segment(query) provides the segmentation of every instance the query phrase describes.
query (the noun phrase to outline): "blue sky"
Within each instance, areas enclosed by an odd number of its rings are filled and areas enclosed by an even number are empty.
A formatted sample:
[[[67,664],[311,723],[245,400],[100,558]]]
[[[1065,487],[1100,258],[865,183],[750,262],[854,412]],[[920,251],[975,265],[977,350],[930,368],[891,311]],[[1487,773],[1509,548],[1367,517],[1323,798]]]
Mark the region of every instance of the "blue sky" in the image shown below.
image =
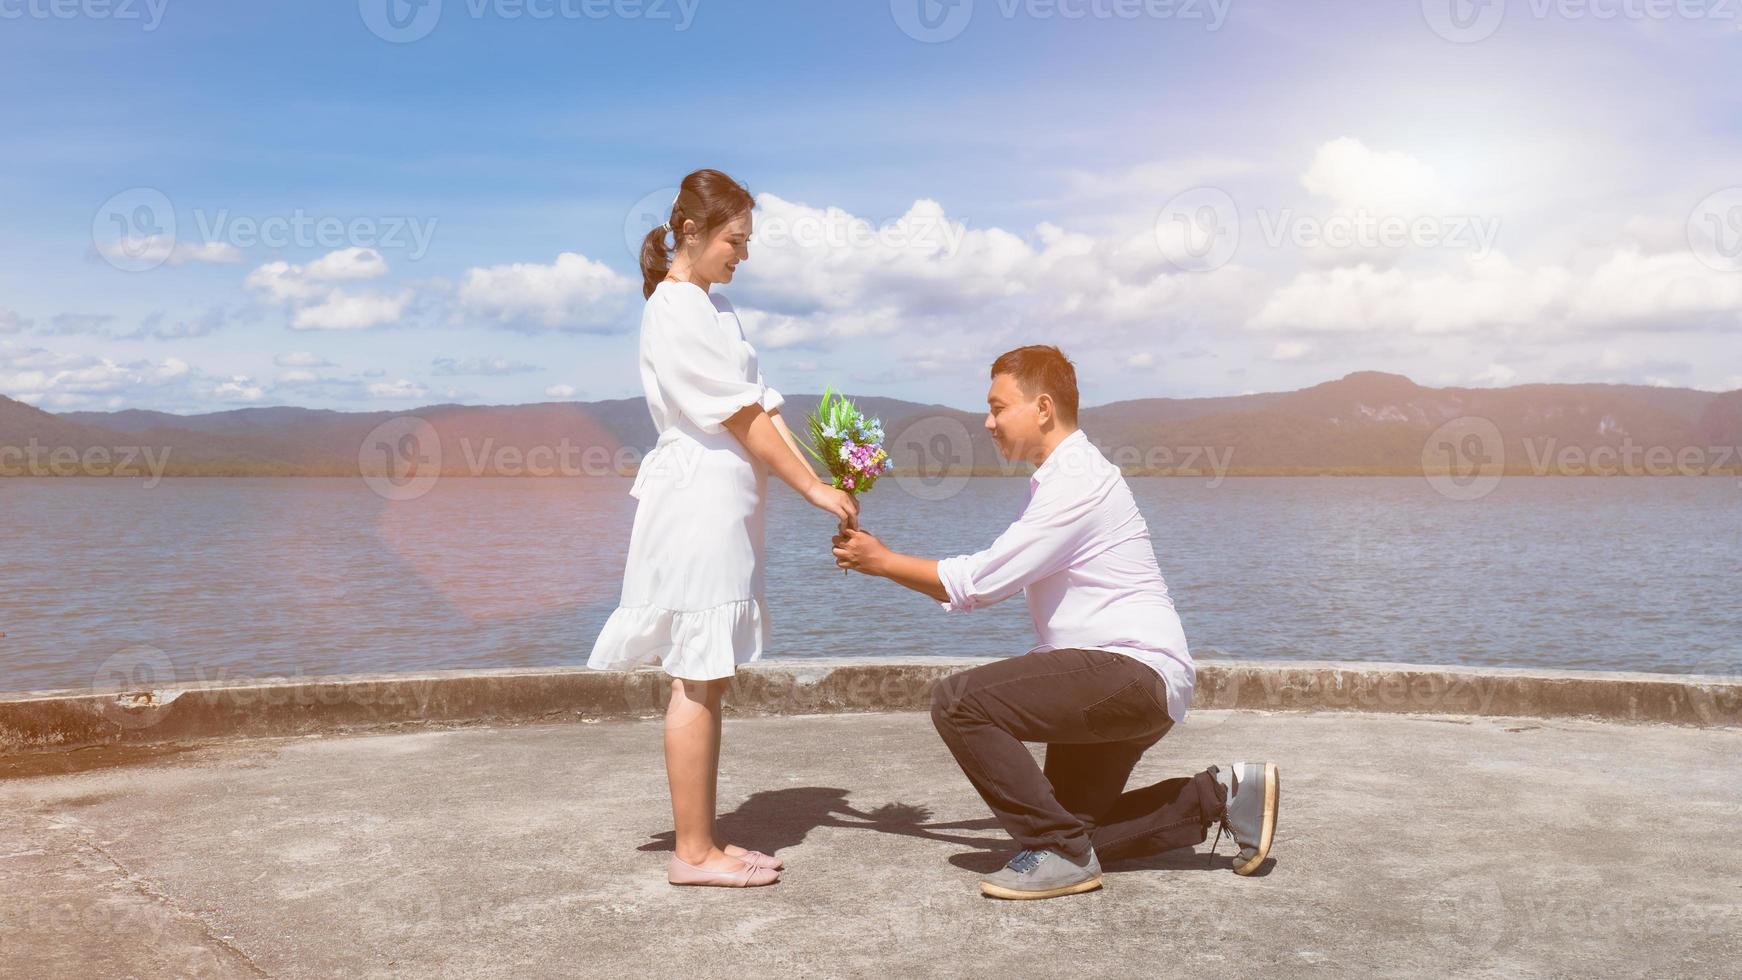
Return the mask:
[[[1724,390],[1742,387],[1742,151],[1742,3],[1660,8],[1643,0],[1278,3],[1234,0],[875,0],[863,3],[582,0],[441,0],[390,23],[384,0],[240,3],[194,0],[0,0],[0,195],[0,392],[55,411],[139,407],[188,412],[277,403],[351,409],[632,397],[640,283],[625,232],[691,168],[720,167],[760,196],[752,257],[729,287],[773,384],[791,392],[836,388],[972,407],[983,399],[985,364],[1010,345],[1055,341],[1076,357],[1087,401],[1298,388],[1360,369],[1394,370],[1431,385],[1611,380]]]

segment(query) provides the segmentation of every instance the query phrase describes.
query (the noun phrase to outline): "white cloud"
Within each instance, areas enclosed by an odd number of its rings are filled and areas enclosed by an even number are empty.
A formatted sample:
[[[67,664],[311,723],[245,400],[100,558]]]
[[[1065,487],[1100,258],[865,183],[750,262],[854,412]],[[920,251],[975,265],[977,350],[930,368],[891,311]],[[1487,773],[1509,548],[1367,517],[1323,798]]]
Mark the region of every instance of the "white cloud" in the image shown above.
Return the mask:
[[[1162,328],[1171,321],[1210,315],[1249,290],[1250,271],[1232,265],[1207,273],[1182,273],[1167,263],[1150,226],[1093,236],[1044,221],[1026,237],[1001,228],[968,228],[931,199],[916,200],[900,217],[886,222],[871,221],[836,208],[815,208],[763,193],[750,258],[730,288],[748,334],[759,347],[826,346],[860,337],[901,335],[890,344],[923,343],[942,334],[972,335],[977,343],[994,344],[1040,331],[1061,343],[1106,344],[1121,330]]]
[[[306,351],[295,351],[277,354],[274,358],[274,363],[281,367],[299,367],[303,368],[332,366],[332,362],[322,356]]]
[[[407,379],[402,378],[391,382],[370,383],[366,388],[370,397],[380,399],[402,399],[423,397],[427,392],[424,387]]]
[[[1133,369],[1143,369],[1152,367],[1155,362],[1154,353],[1147,351],[1142,351],[1127,355],[1122,362],[1123,366]]]
[[[1422,334],[1460,333],[1487,327],[1505,327],[1548,336],[1575,328],[1604,329],[1697,325],[1706,321],[1728,326],[1742,322],[1742,277],[1713,270],[1685,252],[1646,256],[1631,248],[1619,249],[1595,267],[1580,272],[1555,264],[1523,269],[1501,255],[1467,260],[1454,271],[1382,270],[1366,265],[1300,273],[1271,294],[1249,325],[1261,329],[1295,329],[1330,332],[1395,331]]]
[[[228,380],[220,383],[212,389],[212,395],[216,400],[226,402],[255,402],[264,397],[264,389],[257,384],[247,375],[234,375]]]
[[[129,340],[149,339],[154,340],[184,340],[207,336],[229,325],[233,316],[224,306],[213,306],[190,319],[182,319],[166,326],[164,313],[159,312],[146,316],[131,332],[111,334],[118,339]]]
[[[124,361],[90,355],[62,353],[20,345],[0,342],[0,392],[27,403],[66,409],[103,407],[185,395],[200,378],[187,362],[175,357]]]
[[[1399,268],[1377,269],[1370,264],[1301,273],[1273,292],[1251,323],[1257,328],[1292,328],[1330,332],[1352,332],[1388,330],[1429,334],[1464,331],[1483,325],[1505,324],[1519,326],[1538,322],[1565,293],[1565,275],[1528,274],[1497,257],[1468,270],[1468,274],[1407,272]]]
[[[351,330],[398,322],[413,297],[412,291],[408,289],[391,294],[369,293],[354,294],[333,290],[323,302],[298,309],[293,316],[290,327],[297,330]]]
[[[379,278],[387,274],[389,270],[385,261],[379,252],[371,248],[359,247],[350,247],[329,253],[309,264],[306,269],[307,278],[322,281],[365,280]]]
[[[244,282],[244,287],[265,293],[273,302],[288,303],[311,301],[324,294],[324,288],[307,278],[305,267],[282,261],[274,261],[260,266],[250,272]]]
[[[415,295],[409,288],[393,292],[350,292],[331,283],[375,279],[388,273],[387,264],[374,249],[354,247],[332,252],[305,266],[282,261],[268,262],[249,273],[244,286],[263,294],[271,300],[291,308],[291,328],[298,330],[354,330],[398,322]]]
[[[0,334],[8,334],[21,332],[31,326],[34,321],[20,317],[16,312],[9,309],[0,308]]]
[[[540,369],[536,366],[499,357],[472,357],[462,358],[440,357],[432,360],[432,373],[437,376],[496,376],[535,372]]]
[[[1301,176],[1301,183],[1309,192],[1330,198],[1338,207],[1369,210],[1394,215],[1438,213],[1450,205],[1450,197],[1433,168],[1409,154],[1393,151],[1381,152],[1370,149],[1358,139],[1344,137],[1320,145],[1307,171]]]
[[[1275,345],[1270,356],[1271,360],[1281,362],[1298,361],[1307,356],[1312,350],[1311,345],[1299,342],[1284,341]]]
[[[171,236],[152,235],[123,238],[97,243],[97,252],[111,262],[127,267],[147,267],[157,265],[181,266],[192,263],[225,264],[236,264],[244,261],[244,255],[240,248],[228,242],[188,242],[180,241]]]
[[[1742,323],[1742,276],[1710,268],[1686,251],[1647,256],[1632,248],[1618,250],[1597,268],[1567,297],[1570,318],[1579,323],[1602,324],[1626,320],[1676,319],[1716,316],[1731,324]]]
[[[892,308],[799,316],[767,312],[751,308],[739,308],[738,312],[746,334],[758,348],[776,349],[816,342],[824,339],[835,340],[872,336],[888,336],[898,331],[902,324],[898,311]]]
[[[544,394],[548,397],[560,399],[569,399],[574,397],[576,393],[576,388],[567,384],[556,384],[544,388]]]
[[[639,298],[638,284],[601,263],[574,252],[563,252],[551,264],[517,263],[468,269],[458,289],[458,303],[461,313],[507,326],[562,329],[589,332],[608,332],[628,329],[634,325],[633,300]]]
[[[1022,293],[1026,286],[1017,273],[1034,262],[1037,252],[1019,237],[999,228],[969,230],[948,218],[937,201],[919,199],[899,218],[877,223],[836,208],[814,208],[765,193],[760,196],[750,260],[739,271],[757,307],[801,317],[824,309],[832,313],[886,306],[961,307]]]
[[[1511,385],[1516,381],[1518,376],[1516,370],[1504,365],[1496,363],[1492,363],[1472,379],[1475,383],[1495,387],[1505,387]]]

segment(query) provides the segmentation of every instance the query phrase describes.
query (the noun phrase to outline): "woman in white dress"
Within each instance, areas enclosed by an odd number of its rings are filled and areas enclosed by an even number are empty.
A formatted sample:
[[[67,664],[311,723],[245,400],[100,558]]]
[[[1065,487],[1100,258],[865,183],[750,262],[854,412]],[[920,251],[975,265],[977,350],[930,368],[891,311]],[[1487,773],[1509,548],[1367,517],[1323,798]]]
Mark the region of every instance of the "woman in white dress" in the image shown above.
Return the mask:
[[[732,281],[737,264],[747,258],[754,199],[744,186],[716,170],[698,170],[684,178],[667,225],[648,233],[641,251],[645,304],[640,331],[639,368],[648,408],[660,435],[629,491],[637,500],[620,605],[605,624],[587,663],[595,669],[626,669],[658,663],[672,679],[663,738],[676,837],[667,879],[674,884],[742,886],[778,881],[779,859],[714,839],[722,698],[738,665],[761,657],[771,625],[763,599],[764,498],[770,472],[848,527],[856,522],[857,502],[816,477],[779,411],[783,397],[763,381],[756,356],[730,303],[710,287]]]

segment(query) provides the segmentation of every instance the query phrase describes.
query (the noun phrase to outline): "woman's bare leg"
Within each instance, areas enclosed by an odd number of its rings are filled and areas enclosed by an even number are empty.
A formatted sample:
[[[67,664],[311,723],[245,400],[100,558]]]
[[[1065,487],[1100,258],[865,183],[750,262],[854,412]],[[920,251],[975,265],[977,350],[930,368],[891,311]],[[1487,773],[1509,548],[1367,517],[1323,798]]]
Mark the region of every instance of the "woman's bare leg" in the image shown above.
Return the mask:
[[[713,716],[714,734],[714,750],[713,765],[717,783],[721,746],[723,741],[722,736],[723,712],[715,712]],[[728,856],[740,858],[747,853],[748,849],[729,843],[720,843],[716,837],[715,846]],[[729,681],[720,681],[723,686],[722,693],[729,687]]]
[[[695,681],[673,678],[672,697],[665,716],[664,744],[676,836],[676,855],[681,862],[709,870],[734,870],[743,864],[714,845],[714,834],[722,701],[728,681]]]

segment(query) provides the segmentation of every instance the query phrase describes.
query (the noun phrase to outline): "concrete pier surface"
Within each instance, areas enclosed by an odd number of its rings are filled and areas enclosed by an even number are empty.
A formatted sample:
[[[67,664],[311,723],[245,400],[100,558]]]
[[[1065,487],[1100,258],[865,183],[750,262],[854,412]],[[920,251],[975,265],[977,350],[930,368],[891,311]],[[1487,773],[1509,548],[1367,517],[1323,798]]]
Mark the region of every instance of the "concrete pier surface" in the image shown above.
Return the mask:
[[[663,881],[670,834],[658,720],[501,724],[389,734],[315,734],[139,748],[119,764],[0,780],[0,977],[367,976],[611,977],[1296,976],[1732,975],[1742,936],[1742,854],[1729,835],[1742,825],[1742,730],[1580,720],[1385,713],[1201,710],[1177,727],[1142,761],[1134,785],[1233,760],[1276,760],[1283,774],[1283,808],[1272,862],[1250,879],[1229,872],[1230,842],[1109,866],[1104,891],[1037,903],[982,899],[975,878],[1001,864],[1011,849],[920,712],[738,717],[726,721],[721,827],[728,840],[781,854],[790,867],[780,885],[748,890],[673,888]]]

